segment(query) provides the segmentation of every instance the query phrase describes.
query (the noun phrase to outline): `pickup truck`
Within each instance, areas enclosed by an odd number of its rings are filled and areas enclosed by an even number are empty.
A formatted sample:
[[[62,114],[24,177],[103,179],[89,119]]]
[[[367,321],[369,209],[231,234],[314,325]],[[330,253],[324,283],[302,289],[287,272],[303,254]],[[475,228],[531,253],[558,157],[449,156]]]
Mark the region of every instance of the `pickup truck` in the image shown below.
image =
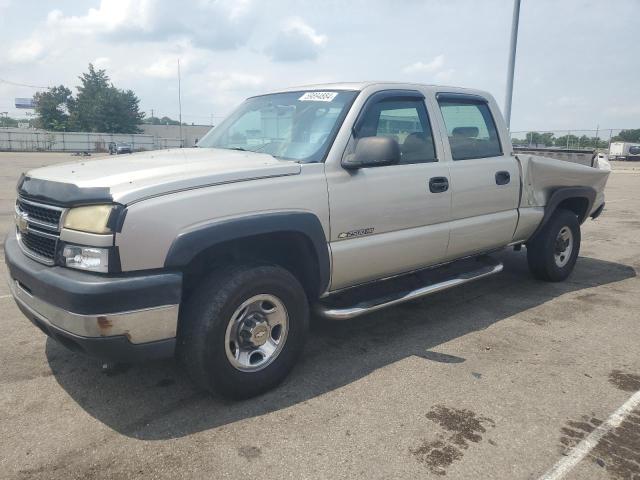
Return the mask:
[[[291,370],[302,352],[311,313],[332,320],[348,319],[501,272],[502,264],[490,254],[506,247],[525,248],[532,276],[545,281],[562,281],[572,273],[580,247],[580,224],[604,211],[604,188],[610,172],[606,164],[582,165],[527,154],[515,155],[507,129],[493,96],[480,90],[412,84],[369,82],[298,87],[249,98],[199,142],[198,147],[138,153],[128,156],[44,167],[23,174],[17,184],[16,226],[4,243],[12,294],[23,313],[42,331],[70,349],[112,362],[128,362],[174,356],[199,386],[235,398],[251,397],[277,385]]]

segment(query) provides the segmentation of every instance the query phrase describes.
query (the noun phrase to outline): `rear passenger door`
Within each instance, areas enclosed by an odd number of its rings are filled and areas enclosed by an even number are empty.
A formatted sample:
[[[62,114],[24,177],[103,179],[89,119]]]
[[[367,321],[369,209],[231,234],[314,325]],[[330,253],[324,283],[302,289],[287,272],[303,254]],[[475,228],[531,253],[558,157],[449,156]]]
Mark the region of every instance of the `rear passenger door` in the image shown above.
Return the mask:
[[[446,257],[452,259],[506,245],[511,242],[517,224],[519,195],[519,171],[517,162],[510,149],[503,148],[497,126],[487,99],[477,95],[453,93],[438,93],[437,100],[446,137],[451,158],[450,167],[452,198],[450,239]]]

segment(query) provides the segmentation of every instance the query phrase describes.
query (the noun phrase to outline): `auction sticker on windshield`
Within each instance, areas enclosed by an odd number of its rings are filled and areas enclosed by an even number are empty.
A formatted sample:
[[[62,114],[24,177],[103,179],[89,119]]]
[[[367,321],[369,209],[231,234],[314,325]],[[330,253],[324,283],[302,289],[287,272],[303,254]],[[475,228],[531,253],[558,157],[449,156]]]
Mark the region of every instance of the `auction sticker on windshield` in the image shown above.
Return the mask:
[[[316,101],[331,102],[339,94],[336,92],[311,91],[313,92],[306,92],[297,100],[302,101]]]

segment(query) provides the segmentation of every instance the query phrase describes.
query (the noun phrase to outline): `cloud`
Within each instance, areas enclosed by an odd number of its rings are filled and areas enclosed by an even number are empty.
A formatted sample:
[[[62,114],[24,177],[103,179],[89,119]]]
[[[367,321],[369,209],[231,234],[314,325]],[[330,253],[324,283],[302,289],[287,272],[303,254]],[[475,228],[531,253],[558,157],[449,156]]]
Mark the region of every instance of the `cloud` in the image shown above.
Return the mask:
[[[229,91],[234,90],[244,90],[248,88],[254,88],[259,86],[263,83],[263,79],[261,76],[243,73],[239,73],[235,72],[227,73],[214,72],[209,75],[209,84],[213,89]]]
[[[453,78],[455,71],[455,69],[450,68],[448,69],[442,70],[438,72],[434,75],[435,80],[438,82],[445,83],[443,82],[448,82]]]
[[[411,74],[412,73],[433,73],[441,70],[445,63],[445,56],[441,54],[437,56],[431,61],[427,63],[423,63],[422,61],[418,61],[407,66],[403,68],[403,72]]]
[[[106,57],[98,57],[93,60],[92,64],[93,64],[95,68],[100,69],[106,69],[111,66],[111,62],[110,58]]]
[[[39,39],[32,37],[10,48],[8,52],[8,60],[12,63],[30,63],[38,60],[44,57],[45,53],[45,49],[42,43]]]
[[[143,74],[149,77],[166,79],[171,78],[177,77],[177,57],[165,57],[157,60],[151,64],[147,67],[143,69]]]
[[[327,36],[317,33],[315,29],[309,25],[302,19],[298,17],[292,17],[286,22],[273,43],[265,52],[271,56],[273,60],[283,62],[292,62],[316,59],[321,51],[325,46],[328,40]]]
[[[46,23],[49,28],[65,34],[98,35],[115,42],[138,41],[164,41],[178,37],[186,38],[203,47],[213,50],[233,49],[247,42],[250,24],[254,17],[251,7],[252,0],[201,0],[188,4],[181,2],[171,2],[159,0],[101,0],[98,8],[91,8],[83,15],[65,16],[61,10],[53,10],[48,15]]]

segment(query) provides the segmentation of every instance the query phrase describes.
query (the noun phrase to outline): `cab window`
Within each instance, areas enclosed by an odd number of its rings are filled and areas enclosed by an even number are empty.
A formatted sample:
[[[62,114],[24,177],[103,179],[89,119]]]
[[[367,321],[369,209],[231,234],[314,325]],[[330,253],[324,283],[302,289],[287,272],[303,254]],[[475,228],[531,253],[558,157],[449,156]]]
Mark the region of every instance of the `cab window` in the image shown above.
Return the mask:
[[[397,141],[400,147],[401,155],[400,164],[411,164],[437,161],[432,132],[424,102],[419,99],[400,100],[391,99],[378,102],[368,107],[356,135],[356,139],[365,137],[378,136],[385,136],[390,137]]]
[[[438,99],[439,106],[445,123],[453,160],[463,160],[499,156],[503,155],[496,126],[487,103],[475,100],[455,99],[445,99]]]

